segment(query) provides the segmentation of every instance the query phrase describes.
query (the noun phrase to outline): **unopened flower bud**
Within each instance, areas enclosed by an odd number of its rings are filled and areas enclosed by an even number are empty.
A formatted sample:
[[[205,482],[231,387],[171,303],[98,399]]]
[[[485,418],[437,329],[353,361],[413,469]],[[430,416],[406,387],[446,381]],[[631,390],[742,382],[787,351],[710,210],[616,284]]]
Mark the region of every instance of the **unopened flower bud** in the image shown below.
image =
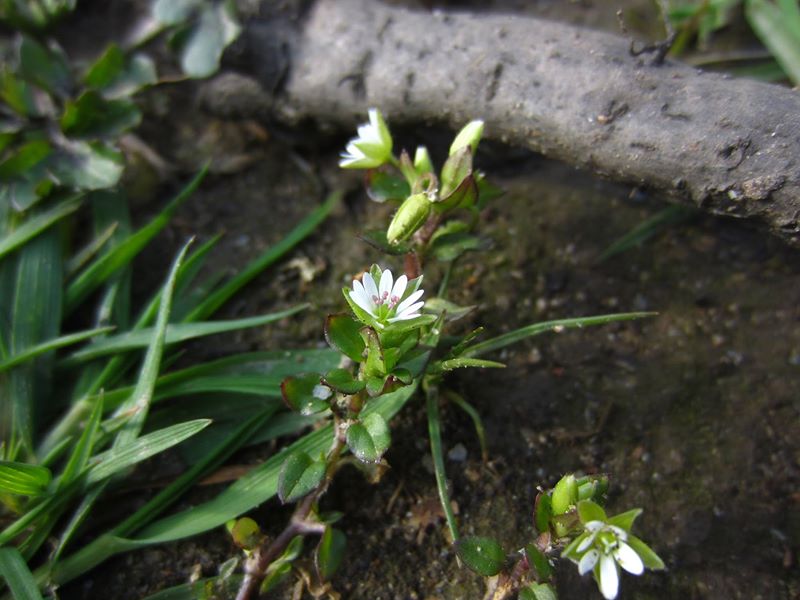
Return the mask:
[[[396,213],[387,231],[387,241],[392,244],[398,243],[407,239],[412,235],[425,223],[431,210],[431,203],[425,193],[418,193],[410,196],[405,200]]]
[[[571,507],[576,504],[578,497],[578,487],[574,475],[568,474],[561,478],[553,490],[552,497],[552,507],[554,516],[566,513]]]
[[[451,146],[449,152],[450,157],[464,147],[470,146],[473,154],[475,153],[483,132],[484,124],[483,120],[474,120],[469,123],[458,133]]]

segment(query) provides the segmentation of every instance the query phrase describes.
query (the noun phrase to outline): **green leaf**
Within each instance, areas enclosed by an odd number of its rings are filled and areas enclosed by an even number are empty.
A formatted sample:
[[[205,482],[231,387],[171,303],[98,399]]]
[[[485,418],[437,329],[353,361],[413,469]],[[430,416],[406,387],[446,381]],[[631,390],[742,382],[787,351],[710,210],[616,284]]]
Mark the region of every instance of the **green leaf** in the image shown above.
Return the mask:
[[[73,198],[61,202],[46,211],[39,212],[27,219],[17,228],[0,238],[0,258],[18,248],[53,224],[76,211],[81,205],[81,198]]]
[[[447,371],[453,370],[459,368],[506,368],[505,364],[493,361],[482,359],[468,358],[458,357],[441,361],[439,364],[442,370]]]
[[[555,589],[550,585],[546,583],[534,583],[520,590],[519,596],[519,600],[557,600],[557,595]]]
[[[6,583],[14,600],[42,600],[35,578],[28,568],[21,554],[16,548],[10,547],[0,548],[0,576]]]
[[[665,565],[661,558],[646,544],[642,540],[635,536],[629,534],[628,536],[627,543],[639,556],[646,567],[653,570],[663,570]]]
[[[506,347],[527,338],[551,331],[559,332],[564,329],[581,328],[591,326],[608,324],[614,322],[633,320],[648,317],[655,316],[659,313],[649,312],[635,312],[556,320],[529,325],[474,345],[465,349],[461,355],[466,356],[476,356]]]
[[[505,565],[506,559],[505,553],[499,543],[492,538],[471,536],[462,538],[456,542],[455,548],[458,555],[468,568],[485,577],[493,576],[499,573]]]
[[[57,182],[64,186],[79,190],[98,190],[108,188],[117,184],[124,169],[124,158],[120,152],[100,142],[89,142],[73,140],[62,140],[58,151],[52,156],[50,164],[53,175]]]
[[[365,175],[366,191],[371,200],[381,203],[388,201],[394,201],[401,202],[411,194],[411,188],[405,179],[379,170],[372,169],[367,171]]]
[[[315,373],[288,377],[281,383],[281,390],[284,401],[289,408],[303,415],[310,415],[327,410],[330,406],[328,399],[320,397],[320,393],[332,395],[331,389],[320,385],[320,375]]]
[[[662,210],[637,225],[627,233],[615,241],[607,248],[603,252],[598,259],[598,263],[604,261],[616,255],[638,246],[657,234],[671,226],[685,221],[697,214],[697,209],[684,206],[673,205]]]
[[[169,345],[201,337],[232,331],[262,326],[286,318],[306,309],[309,305],[300,305],[283,311],[249,318],[224,321],[213,321],[194,323],[171,324],[167,326],[166,331],[165,343]],[[65,366],[70,366],[106,355],[115,354],[134,349],[146,347],[152,338],[154,332],[153,328],[144,328],[131,331],[127,333],[106,337],[96,341],[77,351],[61,363]]]
[[[65,96],[69,92],[71,85],[71,76],[66,58],[61,50],[55,46],[46,48],[40,44],[31,36],[23,35],[19,46],[19,74],[24,78],[50,92]]]
[[[378,460],[388,449],[391,442],[391,434],[386,420],[379,413],[372,413],[362,419],[362,423],[371,437],[375,450],[378,455]]]
[[[149,243],[151,239],[165,227],[178,208],[198,187],[207,173],[207,169],[203,168],[155,218],[128,238],[122,243],[109,250],[90,265],[68,286],[66,296],[66,312],[71,312],[90,294],[121,269],[130,263],[137,254]]]
[[[351,395],[363,390],[366,386],[365,382],[355,378],[350,370],[338,368],[330,371],[323,376],[322,382],[339,393]]]
[[[639,507],[614,516],[607,520],[608,524],[616,526],[621,528],[630,533],[630,531],[636,518],[643,512]]]
[[[8,493],[35,497],[45,492],[52,478],[50,470],[41,466],[11,461],[0,461],[0,491]]]
[[[256,522],[252,518],[245,517],[235,521],[233,525],[229,530],[235,544],[240,548],[251,551],[256,549],[260,544],[264,538],[264,536]]]
[[[426,300],[425,305],[423,310],[439,315],[444,314],[448,322],[460,319],[474,311],[477,307],[476,305],[466,306],[460,306],[443,298],[435,297]]]
[[[581,523],[585,525],[587,522],[594,521],[607,522],[608,518],[602,507],[590,500],[584,500],[577,503],[577,510]]]
[[[319,578],[322,582],[329,580],[339,567],[344,557],[347,543],[347,539],[345,534],[339,530],[331,527],[327,527],[324,532],[316,549],[314,558],[315,566]]]
[[[330,315],[325,319],[324,332],[325,338],[330,346],[344,354],[356,363],[360,363],[364,358],[363,354],[366,346],[360,332],[363,325],[348,314],[342,313]]]
[[[177,444],[201,431],[212,423],[209,419],[197,419],[155,431],[137,438],[127,444],[116,447],[102,453],[91,459],[92,466],[87,476],[87,483],[91,484],[99,482]]]
[[[50,155],[52,150],[50,144],[44,140],[34,140],[21,146],[7,158],[0,163],[0,179],[9,179],[21,176],[32,169],[44,160]]]
[[[198,24],[194,27],[181,51],[181,66],[184,73],[193,78],[202,78],[210,76],[218,70],[221,57],[225,47],[235,40],[241,31],[241,27],[235,17],[232,4],[227,2],[222,2],[204,5],[201,10]]]
[[[375,447],[375,443],[366,427],[361,423],[352,423],[347,430],[346,439],[348,447],[358,460],[368,463],[380,462],[380,455]]]
[[[566,474],[557,483],[552,492],[551,498],[552,500],[552,509],[555,515],[560,515],[569,511],[577,502],[577,484],[576,479],[573,474]]]
[[[21,79],[9,70],[3,70],[0,74],[0,98],[15,112],[24,117],[43,117],[54,109],[52,100],[45,92]]]
[[[114,327],[103,327],[67,335],[47,341],[17,353],[0,362],[0,372],[31,360],[39,356],[63,347],[84,341],[94,336],[112,331]]]
[[[107,98],[124,98],[130,96],[144,88],[158,83],[158,77],[154,61],[150,57],[142,53],[131,56],[125,65],[123,70],[103,91],[103,95]]]
[[[85,85],[91,88],[100,89],[107,87],[121,74],[125,64],[125,57],[123,52],[116,44],[111,43],[105,51],[89,68],[84,77],[84,81]]]
[[[539,493],[536,499],[534,513],[534,518],[536,530],[541,533],[549,531],[550,525],[550,520],[553,515],[552,500],[549,494],[543,493]]]
[[[297,501],[318,487],[325,476],[327,465],[324,460],[314,460],[305,452],[297,451],[289,454],[285,459],[279,475],[277,492],[280,500],[283,504]]]
[[[747,20],[762,42],[770,51],[787,74],[794,85],[800,85],[800,12],[795,2],[782,2],[777,4],[763,0],[747,0],[745,4]]]
[[[525,552],[528,559],[535,571],[538,581],[547,581],[554,575],[555,571],[546,555],[534,544],[528,544],[525,548]]]
[[[68,484],[78,477],[84,470],[88,463],[98,436],[97,436],[103,414],[103,404],[102,397],[95,402],[88,420],[78,441],[73,448],[68,461],[60,477],[58,484],[59,489],[63,489]]]
[[[364,327],[359,331],[367,349],[366,361],[364,361],[365,375],[368,377],[384,377],[386,374],[386,366],[382,348],[379,337],[375,330],[370,327]]]
[[[468,251],[488,248],[487,242],[476,236],[465,233],[453,233],[453,234],[438,236],[431,244],[429,250],[437,259],[443,262],[454,261]]]
[[[64,133],[71,136],[89,138],[101,137],[112,138],[118,137],[124,132],[137,126],[141,120],[141,113],[134,102],[127,100],[108,100],[102,97],[99,92],[92,90],[87,90],[73,102],[67,102],[61,120],[61,126]]]

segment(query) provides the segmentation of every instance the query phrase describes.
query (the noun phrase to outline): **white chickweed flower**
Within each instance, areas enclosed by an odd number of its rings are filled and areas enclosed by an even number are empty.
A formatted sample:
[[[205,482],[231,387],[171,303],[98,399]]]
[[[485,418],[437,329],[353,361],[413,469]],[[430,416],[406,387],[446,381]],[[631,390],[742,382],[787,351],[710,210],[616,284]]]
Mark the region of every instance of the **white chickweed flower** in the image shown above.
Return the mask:
[[[409,282],[406,276],[402,275],[395,281],[390,269],[382,270],[379,283],[376,285],[371,273],[365,273],[361,281],[353,280],[353,288],[349,293],[353,302],[375,319],[381,328],[387,323],[412,319],[420,316],[420,310],[424,304],[420,299],[424,293],[423,289],[407,290]]]
[[[358,137],[350,140],[346,147],[346,151],[341,154],[340,167],[356,169],[368,169],[380,166],[387,162],[391,156],[392,148],[392,138],[388,128],[380,112],[374,108],[369,110],[369,122],[358,126]]]

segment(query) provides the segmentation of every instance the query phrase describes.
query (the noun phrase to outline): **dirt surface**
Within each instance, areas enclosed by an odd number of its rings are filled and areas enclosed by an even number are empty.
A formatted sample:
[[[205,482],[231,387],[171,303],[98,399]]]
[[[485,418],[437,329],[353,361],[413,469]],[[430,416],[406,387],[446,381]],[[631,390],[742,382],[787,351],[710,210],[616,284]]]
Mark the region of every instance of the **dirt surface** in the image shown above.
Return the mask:
[[[544,336],[521,344],[496,357],[509,364],[505,371],[460,372],[446,381],[481,412],[487,432],[491,463],[483,464],[471,421],[455,405],[442,406],[448,473],[463,532],[497,536],[509,552],[529,541],[535,487],[553,485],[563,472],[609,473],[612,479],[610,513],[636,506],[646,509],[635,530],[666,560],[668,573],[623,578],[621,598],[787,599],[800,597],[800,442],[800,253],[737,222],[700,216],[666,229],[643,246],[600,263],[597,258],[612,241],[664,207],[658,201],[600,181],[563,165],[505,148],[487,147],[478,158],[507,193],[486,211],[483,233],[494,242],[489,254],[468,255],[455,267],[451,288],[454,301],[479,305],[469,323],[485,325],[492,335],[540,320],[636,310],[656,310],[660,315],[649,320]],[[171,163],[186,171],[215,155],[221,165],[148,256],[137,280],[140,291],[164,277],[165,258],[191,233],[203,241],[223,230],[228,231],[213,258],[215,268],[236,268],[277,240],[321,200],[318,176],[329,184],[357,185],[358,176],[336,172],[336,152],[345,140],[320,136],[321,146],[243,119],[217,119],[199,111],[191,92],[156,92],[146,100],[156,119],[142,134]],[[387,458],[392,467],[378,486],[369,486],[357,472],[346,470],[323,502],[324,508],[346,513],[340,525],[349,538],[348,556],[333,585],[346,598],[365,600],[481,598],[482,580],[457,566],[437,505],[422,402],[411,402],[393,425],[393,443]],[[253,284],[222,316],[249,316],[307,300],[314,305],[301,318],[193,346],[196,357],[246,350],[318,346],[323,316],[344,307],[338,289],[372,261],[399,268],[354,237],[361,226],[386,224],[390,211],[353,192],[315,236]],[[137,599],[194,577],[215,575],[218,566],[237,552],[222,529],[204,536],[119,556],[63,589],[59,597]],[[558,575],[563,599],[601,597],[566,563]],[[279,528],[287,514],[271,502],[252,515],[271,530]],[[239,464],[261,461],[274,449],[262,446],[237,457]],[[426,141],[424,131],[400,131],[400,140]],[[137,216],[143,220],[157,205],[141,201]],[[199,502],[215,492],[207,487],[186,502]],[[438,282],[434,269],[425,288],[433,290]],[[275,597],[291,598],[290,587]]]

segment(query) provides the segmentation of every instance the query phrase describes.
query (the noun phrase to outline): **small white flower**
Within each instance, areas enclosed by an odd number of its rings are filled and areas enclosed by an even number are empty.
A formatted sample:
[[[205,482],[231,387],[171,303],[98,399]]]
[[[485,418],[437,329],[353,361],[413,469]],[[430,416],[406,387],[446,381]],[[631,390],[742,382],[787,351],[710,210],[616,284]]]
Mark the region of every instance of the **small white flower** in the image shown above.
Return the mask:
[[[619,542],[618,548],[613,553],[614,558],[620,566],[628,572],[634,575],[641,575],[644,571],[644,565],[641,558],[629,545],[624,542]]]
[[[380,112],[376,109],[369,109],[369,122],[358,126],[358,137],[350,140],[346,147],[346,151],[341,154],[340,167],[344,168],[363,169],[375,168],[387,162],[391,156],[392,146],[392,138],[387,126]]]
[[[365,273],[361,281],[353,280],[353,289],[348,293],[353,302],[377,321],[378,326],[382,327],[386,324],[418,317],[424,302],[419,300],[425,291],[418,289],[404,298],[407,291],[408,281],[407,276],[401,275],[395,282],[391,270],[387,269],[382,271],[379,282],[377,286],[370,273]]]

